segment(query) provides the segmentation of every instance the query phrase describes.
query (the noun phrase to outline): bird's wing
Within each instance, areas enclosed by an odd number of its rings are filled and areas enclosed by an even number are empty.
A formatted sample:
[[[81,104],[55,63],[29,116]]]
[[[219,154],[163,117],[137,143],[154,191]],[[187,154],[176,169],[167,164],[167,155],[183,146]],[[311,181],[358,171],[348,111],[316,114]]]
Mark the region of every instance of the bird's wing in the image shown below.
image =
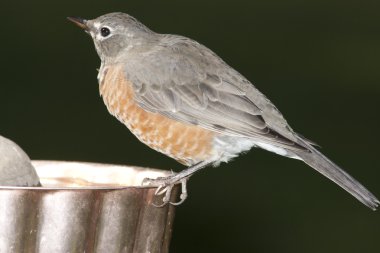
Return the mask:
[[[225,63],[209,49],[187,38],[176,36],[169,39],[170,43],[165,41],[152,49],[129,58],[125,71],[127,79],[134,85],[136,102],[146,110],[164,115],[170,118],[190,124],[198,125],[207,129],[227,135],[243,136],[261,142],[284,148],[336,183],[354,196],[363,203],[373,209],[378,206],[379,200],[362,185],[313,147],[314,143],[297,134],[292,130],[276,107],[245,78]]]
[[[250,83],[246,78],[230,67],[213,52],[195,41],[179,36],[171,36],[170,40],[163,37],[162,42],[151,49],[128,58],[125,71],[126,77],[134,85],[135,97],[136,102],[147,111],[158,113],[179,121],[200,126],[213,131],[228,135],[243,136],[262,142],[291,149],[303,149],[302,145],[297,144],[297,138],[290,138],[275,128],[279,125],[288,132],[292,132],[283,118],[273,104]]]

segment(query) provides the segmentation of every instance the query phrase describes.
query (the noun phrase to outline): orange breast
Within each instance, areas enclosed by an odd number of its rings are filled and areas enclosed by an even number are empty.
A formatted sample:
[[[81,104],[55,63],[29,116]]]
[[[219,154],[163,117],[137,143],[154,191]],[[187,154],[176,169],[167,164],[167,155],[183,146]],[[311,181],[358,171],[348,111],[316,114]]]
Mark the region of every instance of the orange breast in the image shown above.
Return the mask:
[[[213,155],[213,141],[215,133],[197,126],[183,123],[170,119],[160,114],[148,112],[135,103],[134,98],[134,92],[130,82],[126,80],[122,68],[118,66],[113,66],[104,70],[103,75],[100,81],[100,93],[110,113],[115,116],[130,129],[133,134],[141,141],[150,147],[171,157],[186,165],[190,165],[207,159]]]

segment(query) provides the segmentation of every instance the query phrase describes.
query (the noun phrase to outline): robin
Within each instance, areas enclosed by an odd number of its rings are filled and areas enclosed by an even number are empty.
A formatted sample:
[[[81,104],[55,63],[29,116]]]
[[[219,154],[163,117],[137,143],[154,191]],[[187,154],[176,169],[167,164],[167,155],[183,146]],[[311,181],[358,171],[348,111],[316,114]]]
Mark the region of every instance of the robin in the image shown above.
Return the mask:
[[[86,31],[92,38],[101,61],[98,77],[100,93],[110,113],[129,128],[138,139],[150,147],[189,167],[166,178],[146,179],[145,183],[157,187],[156,195],[164,195],[162,204],[181,204],[187,197],[186,185],[187,179],[197,171],[209,165],[217,166],[222,162],[227,162],[254,147],[261,148],[283,156],[301,160],[337,184],[374,211],[380,202],[376,197],[357,181],[315,148],[316,144],[292,130],[278,109],[250,82],[204,45],[183,36],[156,33],[128,14],[120,13],[110,13],[91,20],[71,17],[67,18]],[[182,192],[179,203],[170,203],[171,190],[175,184],[181,184]]]

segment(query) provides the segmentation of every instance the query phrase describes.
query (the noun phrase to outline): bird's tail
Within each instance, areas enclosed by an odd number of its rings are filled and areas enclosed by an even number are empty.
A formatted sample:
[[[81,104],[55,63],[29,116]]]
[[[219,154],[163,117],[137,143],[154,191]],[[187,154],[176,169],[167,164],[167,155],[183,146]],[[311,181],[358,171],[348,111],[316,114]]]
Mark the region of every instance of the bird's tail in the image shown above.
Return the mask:
[[[307,164],[323,175],[330,179],[352,195],[365,205],[375,211],[380,203],[378,199],[361,184],[351,176],[330,160],[320,152],[304,140],[299,137],[301,142],[305,144],[310,151],[296,151],[292,150],[292,153],[296,154],[300,158]]]

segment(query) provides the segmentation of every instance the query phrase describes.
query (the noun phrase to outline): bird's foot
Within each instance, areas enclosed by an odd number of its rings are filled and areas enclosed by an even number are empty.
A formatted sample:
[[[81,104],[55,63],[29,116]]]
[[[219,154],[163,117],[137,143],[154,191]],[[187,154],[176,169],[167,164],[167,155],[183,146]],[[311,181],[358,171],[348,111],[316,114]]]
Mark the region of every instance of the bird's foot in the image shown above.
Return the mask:
[[[168,204],[175,205],[179,205],[183,203],[186,199],[188,195],[186,185],[188,178],[182,178],[178,180],[175,173],[174,175],[166,177],[159,177],[155,179],[147,178],[143,179],[142,185],[153,186],[157,187],[157,191],[156,189],[155,194],[157,196],[164,195],[163,199],[162,200],[162,204],[158,205],[154,204],[153,205],[157,207],[162,207]],[[181,191],[180,200],[177,202],[172,202],[170,201],[172,189],[177,184],[181,184]]]

